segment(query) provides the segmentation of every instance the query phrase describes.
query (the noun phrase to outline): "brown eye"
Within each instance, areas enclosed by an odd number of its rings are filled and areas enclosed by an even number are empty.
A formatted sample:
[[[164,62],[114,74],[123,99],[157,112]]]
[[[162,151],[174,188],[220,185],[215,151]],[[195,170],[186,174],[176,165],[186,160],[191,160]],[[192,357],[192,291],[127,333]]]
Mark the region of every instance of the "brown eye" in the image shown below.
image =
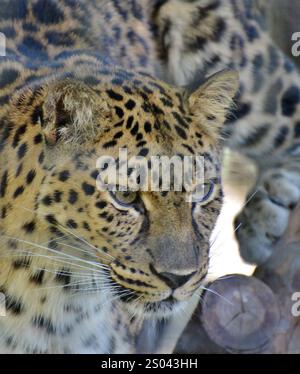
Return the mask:
[[[137,192],[127,191],[117,191],[112,193],[113,198],[117,201],[116,202],[120,204],[121,205],[130,205],[136,202],[138,196]]]

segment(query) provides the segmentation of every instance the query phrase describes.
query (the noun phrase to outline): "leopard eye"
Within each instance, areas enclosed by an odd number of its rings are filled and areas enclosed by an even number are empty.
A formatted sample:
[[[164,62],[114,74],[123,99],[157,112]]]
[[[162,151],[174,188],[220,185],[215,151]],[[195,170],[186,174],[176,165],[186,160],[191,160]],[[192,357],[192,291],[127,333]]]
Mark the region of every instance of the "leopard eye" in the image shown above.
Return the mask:
[[[210,182],[206,182],[200,187],[202,188],[198,188],[196,192],[193,193],[193,201],[197,203],[207,203],[211,200],[214,195],[215,187],[215,185],[213,181],[208,181]]]
[[[138,197],[138,196],[137,192],[127,191],[116,191],[111,193],[113,197],[116,201],[118,203],[121,205],[123,205],[127,206],[132,204],[135,203]]]

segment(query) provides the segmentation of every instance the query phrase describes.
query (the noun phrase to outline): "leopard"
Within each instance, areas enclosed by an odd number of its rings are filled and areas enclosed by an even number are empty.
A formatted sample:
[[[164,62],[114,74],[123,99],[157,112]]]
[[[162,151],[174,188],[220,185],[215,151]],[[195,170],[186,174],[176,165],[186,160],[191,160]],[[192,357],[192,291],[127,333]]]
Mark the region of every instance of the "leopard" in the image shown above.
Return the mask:
[[[166,4],[160,1],[132,0],[2,0],[0,12],[0,30],[5,39],[5,56],[0,57],[0,267],[0,294],[5,300],[4,315],[0,317],[0,353],[39,354],[133,353],[143,349],[149,353],[142,336],[148,321],[160,321],[177,316],[182,319],[185,311],[197,300],[206,278],[209,261],[209,239],[222,205],[220,129],[232,107],[238,88],[238,73],[232,69],[223,69],[205,80],[194,90],[163,80],[163,64],[159,53],[164,47],[159,37],[158,17]],[[179,155],[180,159],[197,155],[204,159],[205,177],[204,194],[194,202],[187,199],[193,192],[188,190],[177,191],[109,190],[99,188],[99,179],[105,170],[98,169],[98,160],[103,157],[118,160],[120,149],[126,149],[129,157],[143,157],[151,170],[151,157]]]
[[[241,254],[246,261],[261,265],[271,256],[274,246],[286,229],[290,215],[300,196],[299,152],[300,124],[299,114],[300,92],[299,73],[293,63],[277,46],[270,35],[264,15],[258,11],[255,0],[93,0],[89,1],[71,0],[4,0],[1,12],[0,30],[6,37],[6,57],[1,57],[0,114],[1,119],[0,164],[1,251],[0,280],[1,289],[6,298],[6,317],[0,320],[0,351],[12,353],[126,353],[174,350],[175,344],[167,341],[168,350],[162,346],[163,337],[153,332],[157,326],[155,321],[170,321],[167,340],[181,331],[186,310],[191,314],[205,284],[209,266],[210,237],[221,208],[223,199],[221,173],[224,150],[235,151],[257,164],[257,179],[235,223]],[[151,155],[203,155],[209,189],[203,201],[191,204],[186,201],[186,191],[117,193],[104,193],[96,189],[96,159],[104,154],[117,159],[119,147],[124,145],[130,155],[140,155],[149,159]],[[145,345],[148,336],[151,347]]]

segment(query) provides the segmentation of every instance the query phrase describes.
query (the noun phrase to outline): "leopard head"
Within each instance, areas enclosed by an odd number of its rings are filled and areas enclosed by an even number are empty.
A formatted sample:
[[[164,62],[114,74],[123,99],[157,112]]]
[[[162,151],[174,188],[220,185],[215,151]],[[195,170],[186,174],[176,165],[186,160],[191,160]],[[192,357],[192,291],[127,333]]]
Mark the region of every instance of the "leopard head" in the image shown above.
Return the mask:
[[[7,151],[10,160],[9,175],[15,174],[18,168],[22,169],[9,186],[4,197],[5,203],[13,205],[8,223],[15,231],[13,235],[34,244],[30,252],[42,253],[38,267],[50,268],[58,274],[63,272],[71,277],[79,272],[89,275],[96,289],[106,288],[123,302],[127,307],[144,315],[164,316],[181,307],[199,288],[205,280],[209,263],[209,239],[222,204],[222,194],[220,182],[220,158],[219,131],[224,121],[238,87],[238,78],[236,72],[224,71],[213,76],[191,94],[187,94],[184,89],[176,88],[142,73],[132,73],[116,70],[110,74],[99,71],[94,72],[91,80],[91,72],[79,73],[74,77],[55,77],[26,88],[12,99],[9,118],[11,129],[8,142],[12,145]],[[146,160],[146,170],[151,172],[151,157],[164,156],[194,157],[198,155],[204,158],[204,192],[201,198],[195,201],[188,199],[192,191],[113,190],[102,190],[98,188],[99,177],[104,172],[109,173],[110,164],[106,170],[97,168],[97,159],[105,157],[119,161],[120,149],[126,149],[129,158],[139,156]],[[59,262],[58,258],[67,260],[68,265]],[[22,208],[27,209],[25,214],[19,214]]]

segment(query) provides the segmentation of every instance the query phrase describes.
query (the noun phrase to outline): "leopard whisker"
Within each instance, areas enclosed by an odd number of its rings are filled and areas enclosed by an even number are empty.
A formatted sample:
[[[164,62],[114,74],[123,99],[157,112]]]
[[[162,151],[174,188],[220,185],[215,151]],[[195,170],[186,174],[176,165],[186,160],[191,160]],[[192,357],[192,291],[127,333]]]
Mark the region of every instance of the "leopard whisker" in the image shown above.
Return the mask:
[[[229,300],[217,292],[208,288],[201,286],[200,287],[200,288],[215,295],[219,297],[223,300],[225,301],[232,306],[234,306],[234,304]]]
[[[90,243],[81,237],[77,235],[73,232],[69,230],[64,226],[58,223],[58,224],[54,225],[60,228],[69,234],[69,235],[74,237],[80,241],[84,243],[94,250],[98,253],[99,253],[99,248],[98,248],[94,246]],[[105,255],[111,259],[111,260],[115,260],[115,256],[114,258],[112,255],[105,253],[100,253],[104,255]],[[31,209],[24,207],[20,207],[23,209],[28,211],[32,213],[37,213]],[[104,260],[108,260],[104,257],[103,258]]]
[[[64,230],[72,236],[76,237],[79,240],[86,244],[93,249],[98,253],[99,253],[99,248],[98,248],[94,246],[93,245],[82,238],[78,236],[72,232],[67,229],[63,226],[59,224],[58,223],[58,227],[59,227]],[[111,255],[106,253],[102,255],[106,255],[112,260],[116,260],[114,259],[116,258]],[[104,258],[105,260],[105,257]]]
[[[31,252],[27,250],[21,251],[19,249],[20,256],[28,255],[28,254],[32,257],[38,257],[45,258],[49,260],[60,262],[71,266],[82,268],[87,270],[91,270],[98,271],[102,275],[102,271],[91,268],[77,264],[73,262],[66,261],[65,258],[69,258],[70,257],[65,255],[59,252],[60,256],[49,256],[35,252]],[[106,265],[96,266],[96,263],[94,266],[103,270],[107,270],[108,268]],[[79,258],[74,258],[73,261],[79,261],[84,263],[86,262]],[[7,255],[7,257],[16,256],[16,254],[12,254],[14,255]],[[93,265],[93,263],[89,263],[89,265]]]
[[[104,265],[97,264],[93,262],[79,258],[79,257],[72,256],[72,255],[60,252],[54,249],[49,248],[45,246],[40,245],[36,243],[30,242],[26,240],[13,238],[8,236],[5,236],[11,239],[14,239],[23,243],[26,244],[36,247],[36,248],[43,249],[52,253],[57,254],[64,257],[87,264],[93,266],[97,268],[103,269]]]

